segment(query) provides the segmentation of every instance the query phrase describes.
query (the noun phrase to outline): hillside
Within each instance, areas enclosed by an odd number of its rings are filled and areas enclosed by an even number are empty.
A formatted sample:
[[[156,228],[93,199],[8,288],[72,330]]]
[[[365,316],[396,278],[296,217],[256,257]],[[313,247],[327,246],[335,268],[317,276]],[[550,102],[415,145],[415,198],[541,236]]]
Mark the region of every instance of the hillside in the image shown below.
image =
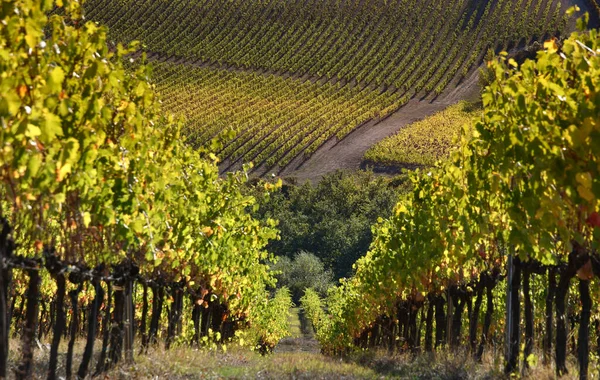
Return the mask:
[[[596,12],[591,17],[566,0],[5,0],[0,13],[0,379],[168,378],[347,379],[385,378],[418,379],[598,379],[600,375],[600,57],[599,0],[580,2]]]
[[[513,50],[562,33],[571,27],[562,12],[574,1],[560,0],[451,0],[380,0],[376,1],[304,0],[235,0],[226,2],[215,0],[170,1],[132,0],[90,0],[85,3],[86,17],[108,26],[113,43],[140,40],[150,60],[156,62],[155,79],[167,110],[186,118],[186,129],[190,144],[201,146],[218,137],[224,144],[218,154],[223,160],[221,171],[240,168],[242,163],[253,161],[257,174],[276,173],[304,178],[317,178],[328,171],[345,167],[358,168],[363,154],[373,144],[395,132],[404,124],[424,117],[476,92],[476,70],[488,50]],[[350,141],[345,151],[328,153],[329,149],[358,129],[362,130],[357,145]],[[414,118],[385,120],[412,100]]]

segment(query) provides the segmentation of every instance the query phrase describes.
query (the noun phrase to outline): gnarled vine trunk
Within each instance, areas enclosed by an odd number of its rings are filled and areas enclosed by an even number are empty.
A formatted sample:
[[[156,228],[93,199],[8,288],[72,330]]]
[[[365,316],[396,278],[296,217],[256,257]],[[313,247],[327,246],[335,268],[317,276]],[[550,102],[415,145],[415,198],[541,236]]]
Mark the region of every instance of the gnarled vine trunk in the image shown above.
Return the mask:
[[[82,359],[77,374],[78,378],[83,379],[87,376],[89,364],[91,360],[93,352],[94,344],[96,337],[97,319],[99,310],[104,298],[104,292],[99,280],[97,279],[91,280],[95,290],[95,297],[91,306],[88,322],[87,340]]]
[[[581,313],[578,340],[578,358],[580,369],[580,379],[584,380],[588,378],[589,357],[589,335],[590,331],[589,327],[591,314],[592,300],[590,296],[589,281],[587,280],[579,280],[579,290],[582,309]]]
[[[426,317],[425,328],[425,352],[429,352],[433,351],[433,326],[434,306],[435,308],[434,299],[436,299],[432,296],[428,296],[428,305]]]
[[[495,286],[496,282],[495,277],[490,276],[486,276],[484,285],[486,289],[486,313],[484,319],[484,323],[482,329],[482,334],[480,343],[476,355],[476,359],[479,363],[482,360],[484,349],[489,340],[489,332],[494,311],[493,296],[493,290]]]
[[[48,380],[52,380],[56,379],[57,360],[58,350],[62,334],[66,327],[66,319],[64,306],[64,302],[66,291],[66,282],[63,274],[57,274],[56,277],[57,288],[55,309],[56,315],[49,359]]]
[[[435,311],[436,333],[436,337],[435,348],[445,345],[445,341],[446,331],[445,332],[446,324],[446,315],[444,309],[445,300],[442,295],[436,297]]]
[[[551,266],[548,270],[548,288],[545,303],[545,327],[544,350],[544,364],[548,365],[551,361],[551,356],[552,349],[554,321],[553,320],[553,308],[556,291],[556,268]]]
[[[520,343],[520,301],[519,297],[520,293],[521,273],[521,264],[518,257],[513,257],[513,273],[509,283],[510,302],[509,307],[508,321],[511,325],[509,332],[507,345],[508,353],[505,369],[505,373],[509,374],[515,372],[518,368],[518,363]]]
[[[35,345],[34,341],[38,319],[38,307],[40,294],[39,293],[40,280],[39,271],[32,269],[27,271],[29,278],[29,282],[27,292],[27,299],[25,321],[24,327],[22,333],[22,362],[16,370],[15,373],[17,379],[26,379],[31,378],[32,374],[33,355]]]
[[[483,273],[480,277],[476,284],[475,290],[476,298],[473,310],[471,316],[470,320],[469,333],[470,350],[473,355],[477,354],[476,353],[477,347],[477,328],[479,320],[479,315],[483,298],[484,286],[485,277],[487,277],[487,273]]]
[[[10,297],[9,291],[11,283],[12,274],[10,268],[5,267],[5,261],[11,258],[13,252],[14,246],[13,242],[9,237],[11,230],[9,224],[4,218],[0,216],[0,225],[2,228],[0,231],[0,378],[7,378],[7,364],[9,343],[10,327],[10,309],[9,305]]]
[[[529,368],[529,358],[533,351],[534,337],[534,325],[533,304],[531,298],[531,291],[530,287],[531,271],[528,263],[523,272],[523,285],[524,301],[525,323],[525,337],[524,360],[523,365],[525,369]]]
[[[568,373],[566,365],[567,345],[567,332],[566,309],[566,297],[568,292],[570,279],[573,277],[565,269],[560,273],[558,285],[556,291],[556,345],[555,349],[556,371],[558,377],[562,376]]]

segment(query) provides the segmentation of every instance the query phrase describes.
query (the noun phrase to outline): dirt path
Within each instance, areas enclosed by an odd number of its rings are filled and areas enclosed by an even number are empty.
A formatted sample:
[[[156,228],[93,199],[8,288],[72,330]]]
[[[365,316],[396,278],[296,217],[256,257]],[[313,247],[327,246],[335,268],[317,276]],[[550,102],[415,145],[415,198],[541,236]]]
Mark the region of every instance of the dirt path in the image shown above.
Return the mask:
[[[340,141],[335,138],[330,139],[322,146],[307,160],[298,166],[291,164],[279,174],[283,176],[295,177],[301,182],[309,181],[316,182],[323,176],[338,169],[350,169],[355,170],[360,169],[364,154],[370,147],[385,138],[395,133],[403,127],[416,121],[420,120],[457,102],[464,99],[473,100],[477,99],[479,93],[478,82],[478,71],[474,70],[466,80],[452,87],[435,100],[413,98],[404,106],[396,112],[378,123],[368,123],[356,129]]]
[[[304,352],[317,354],[320,353],[320,347],[318,342],[315,338],[312,328],[302,314],[302,310],[299,308],[292,308],[290,311],[289,323],[292,336],[281,340],[275,348],[274,353]]]

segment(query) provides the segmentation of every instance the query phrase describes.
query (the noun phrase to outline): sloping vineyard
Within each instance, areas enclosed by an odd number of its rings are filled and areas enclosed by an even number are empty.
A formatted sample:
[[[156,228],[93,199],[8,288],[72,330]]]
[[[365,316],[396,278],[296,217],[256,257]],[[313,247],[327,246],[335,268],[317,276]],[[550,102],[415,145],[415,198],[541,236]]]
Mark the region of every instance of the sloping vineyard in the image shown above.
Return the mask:
[[[312,0],[227,1],[203,0],[152,1],[148,0],[87,0],[84,5],[87,18],[108,26],[112,43],[140,40],[151,61],[159,62],[155,77],[169,109],[187,117],[187,129],[192,143],[198,146],[230,129],[234,131],[220,155],[223,160],[222,171],[236,163],[254,161],[256,166],[275,171],[293,162],[296,166],[331,137],[342,138],[366,121],[387,116],[415,96],[441,95],[451,82],[457,83],[479,65],[487,49],[497,50],[526,45],[534,40],[554,35],[567,27],[561,0],[498,0],[490,1],[452,0],[370,0],[366,1]],[[242,95],[234,89],[232,81],[250,92]],[[265,99],[275,99],[269,106]]]
[[[465,102],[461,102],[448,108],[421,121],[412,124],[402,129],[398,133],[383,140],[368,150],[365,154],[365,159],[369,164],[382,165],[402,165],[433,166],[438,160],[448,157],[452,148],[458,145],[462,127],[468,125],[479,114],[476,106]]]
[[[278,76],[265,76],[250,72],[229,71],[209,68],[198,68],[168,63],[155,63],[154,72],[160,94],[164,100],[165,108],[186,118],[185,134],[194,146],[203,146],[215,138],[225,141],[224,147],[216,153],[221,157],[228,159],[228,168],[238,161],[253,162],[258,166],[273,168],[276,164],[283,169],[294,157],[302,154],[308,156],[326,141],[334,136],[341,139],[357,125],[386,114],[402,105],[407,99],[397,94],[366,91],[337,84],[323,84],[283,78]]]
[[[457,74],[470,67],[488,47],[504,47],[508,44],[552,34],[561,29],[564,23],[560,1],[526,0],[473,1],[461,0],[439,1],[396,0],[346,1],[333,0],[206,1],[90,0],[86,2],[87,18],[109,26],[112,39],[122,42],[140,40],[149,52],[220,66],[272,72],[356,82],[377,87],[383,86],[412,91],[441,88]]]
[[[528,60],[521,65],[505,56],[489,64],[495,78],[483,94],[483,113],[474,126],[471,138],[464,136],[460,148],[453,153],[449,162],[411,174],[414,189],[396,205],[394,216],[374,226],[375,236],[369,253],[355,264],[356,274],[331,292],[324,303],[314,292],[306,292],[303,304],[325,351],[341,353],[356,347],[384,347],[392,351],[430,352],[445,346],[458,353],[463,346],[476,360],[481,360],[486,351],[499,350],[504,353],[505,373],[523,374],[541,358],[546,366],[553,365],[558,377],[568,373],[569,354],[576,357],[581,380],[597,374],[600,340],[599,277],[600,273],[600,193],[598,143],[600,139],[600,36],[597,30],[574,33],[560,45],[554,40],[547,41],[535,61]],[[580,19],[580,31],[587,23]]]
[[[140,335],[142,350],[165,339],[167,348],[177,340],[198,345],[216,340],[224,342],[251,326],[249,341],[267,352],[286,331],[286,312],[291,302],[288,291],[283,290],[271,299],[266,288],[274,284],[265,245],[277,236],[274,220],[257,221],[249,212],[257,200],[246,194],[246,173],[232,173],[220,179],[215,156],[203,150],[195,151],[179,139],[181,126],[163,114],[150,84],[148,67],[125,70],[122,63],[132,50],[121,48],[111,51],[106,42],[106,30],[91,22],[81,22],[79,2],[21,0],[2,3],[0,10],[0,71],[3,79],[0,83],[0,249],[0,378],[6,378],[11,367],[18,379],[31,378],[34,370],[33,355],[37,339],[50,341],[47,378],[72,378],[74,341],[85,336],[85,347],[77,372],[78,379],[92,374],[92,360],[97,360],[94,373],[101,373],[125,358],[133,359],[134,333]],[[14,333],[21,335],[20,362],[14,363],[18,355],[8,351]],[[48,12],[54,6],[65,8],[64,17]],[[60,352],[63,336],[68,338],[68,352]],[[98,339],[102,342],[100,350],[93,348]]]

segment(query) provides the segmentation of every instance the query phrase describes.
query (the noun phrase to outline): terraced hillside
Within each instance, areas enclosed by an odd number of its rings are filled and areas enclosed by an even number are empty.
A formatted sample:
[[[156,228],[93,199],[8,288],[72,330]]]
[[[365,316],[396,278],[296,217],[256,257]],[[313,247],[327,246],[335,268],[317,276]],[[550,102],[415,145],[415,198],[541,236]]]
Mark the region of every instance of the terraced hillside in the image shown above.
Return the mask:
[[[187,128],[191,144],[204,144],[214,137],[228,135],[220,156],[224,159],[223,170],[239,167],[242,162],[255,161],[261,174],[267,171],[291,173],[329,139],[342,139],[359,126],[370,127],[414,98],[422,99],[443,98],[445,89],[458,83],[474,71],[489,48],[496,50],[516,48],[559,33],[568,26],[563,12],[571,2],[562,0],[188,0],[87,0],[86,17],[109,26],[111,39],[117,42],[141,41],[150,59],[157,61],[156,80],[168,109],[187,118]]]

